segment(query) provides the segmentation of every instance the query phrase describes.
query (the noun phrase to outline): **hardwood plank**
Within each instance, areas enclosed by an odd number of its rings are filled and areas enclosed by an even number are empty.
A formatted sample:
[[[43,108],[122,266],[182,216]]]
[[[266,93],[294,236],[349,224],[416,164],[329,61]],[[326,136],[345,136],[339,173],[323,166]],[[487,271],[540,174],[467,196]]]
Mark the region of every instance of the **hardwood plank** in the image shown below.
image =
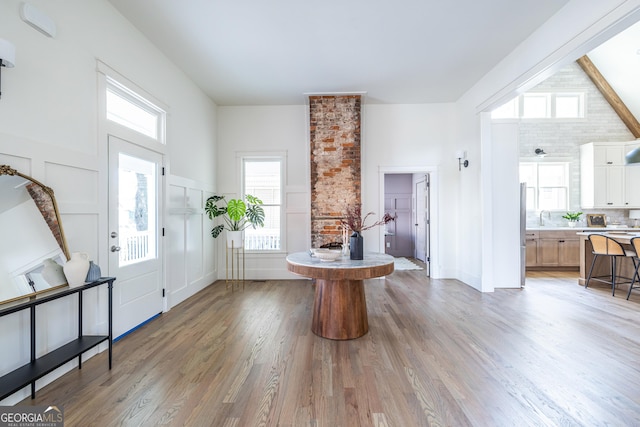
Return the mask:
[[[614,298],[607,287],[579,287],[577,272],[529,272],[525,289],[504,289],[484,295],[455,280],[430,280],[423,271],[397,271],[383,278],[365,281],[370,333],[353,341],[336,341],[320,338],[311,332],[314,287],[305,280],[255,282],[246,285],[245,291],[232,292],[220,281],[115,344],[113,370],[106,369],[106,351],[83,363],[83,370],[74,370],[39,391],[35,400],[27,399],[22,405],[63,405],[67,426],[246,426],[253,425],[278,426],[553,425],[640,425],[640,335],[637,328],[640,317],[640,290],[628,302],[623,288]]]

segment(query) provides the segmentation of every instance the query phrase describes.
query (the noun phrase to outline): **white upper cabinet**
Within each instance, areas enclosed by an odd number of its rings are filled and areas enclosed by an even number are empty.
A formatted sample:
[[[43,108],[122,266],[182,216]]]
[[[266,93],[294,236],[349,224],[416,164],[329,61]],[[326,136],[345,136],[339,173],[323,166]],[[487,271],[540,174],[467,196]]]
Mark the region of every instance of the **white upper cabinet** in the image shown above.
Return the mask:
[[[580,145],[581,173],[580,181],[581,185],[581,207],[585,209],[592,208],[640,208],[640,194],[638,194],[638,187],[634,183],[640,183],[640,165],[634,165],[626,166],[624,161],[625,155],[637,142],[628,143],[619,142],[615,143],[602,142]]]
[[[624,145],[605,146],[599,145],[593,145],[593,152],[594,166],[624,166]]]

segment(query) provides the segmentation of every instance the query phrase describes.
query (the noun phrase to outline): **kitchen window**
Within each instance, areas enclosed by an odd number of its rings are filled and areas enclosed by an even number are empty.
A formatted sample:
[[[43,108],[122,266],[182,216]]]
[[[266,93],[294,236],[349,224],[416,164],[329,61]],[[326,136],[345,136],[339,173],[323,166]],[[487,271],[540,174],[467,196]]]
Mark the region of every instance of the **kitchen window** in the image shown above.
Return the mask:
[[[520,182],[526,182],[526,209],[530,211],[550,210],[568,210],[569,202],[569,162],[546,162],[542,163],[530,162],[520,162]]]
[[[262,200],[265,213],[264,227],[254,228],[250,227],[245,230],[245,250],[251,250],[264,251],[283,250],[283,203],[283,185],[284,157],[261,156],[257,157],[242,157],[243,187],[242,191],[243,195],[250,194]]]

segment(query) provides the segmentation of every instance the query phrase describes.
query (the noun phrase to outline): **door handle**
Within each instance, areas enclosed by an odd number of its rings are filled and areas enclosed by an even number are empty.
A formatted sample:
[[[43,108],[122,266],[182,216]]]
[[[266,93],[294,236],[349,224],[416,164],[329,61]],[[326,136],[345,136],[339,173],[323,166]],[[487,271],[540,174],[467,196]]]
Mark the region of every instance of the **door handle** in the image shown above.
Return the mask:
[[[112,245],[110,249],[111,251],[112,252],[117,252],[121,250],[120,246],[113,245],[113,247]]]

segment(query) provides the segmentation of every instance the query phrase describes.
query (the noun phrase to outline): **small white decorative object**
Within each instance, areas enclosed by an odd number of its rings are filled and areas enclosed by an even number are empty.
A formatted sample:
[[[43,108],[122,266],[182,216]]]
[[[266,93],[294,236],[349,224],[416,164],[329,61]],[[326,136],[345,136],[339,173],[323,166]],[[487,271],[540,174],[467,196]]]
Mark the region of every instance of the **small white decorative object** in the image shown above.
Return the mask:
[[[42,276],[47,283],[52,287],[66,284],[67,280],[63,271],[63,266],[59,264],[52,259],[47,259],[43,261],[44,267],[42,271]]]
[[[87,253],[73,252],[71,255],[71,259],[67,261],[63,268],[64,273],[67,279],[67,282],[71,288],[84,285],[90,265]]]
[[[313,256],[318,257],[321,261],[328,262],[334,261],[343,254],[341,250],[320,249],[314,249],[313,252]]]

